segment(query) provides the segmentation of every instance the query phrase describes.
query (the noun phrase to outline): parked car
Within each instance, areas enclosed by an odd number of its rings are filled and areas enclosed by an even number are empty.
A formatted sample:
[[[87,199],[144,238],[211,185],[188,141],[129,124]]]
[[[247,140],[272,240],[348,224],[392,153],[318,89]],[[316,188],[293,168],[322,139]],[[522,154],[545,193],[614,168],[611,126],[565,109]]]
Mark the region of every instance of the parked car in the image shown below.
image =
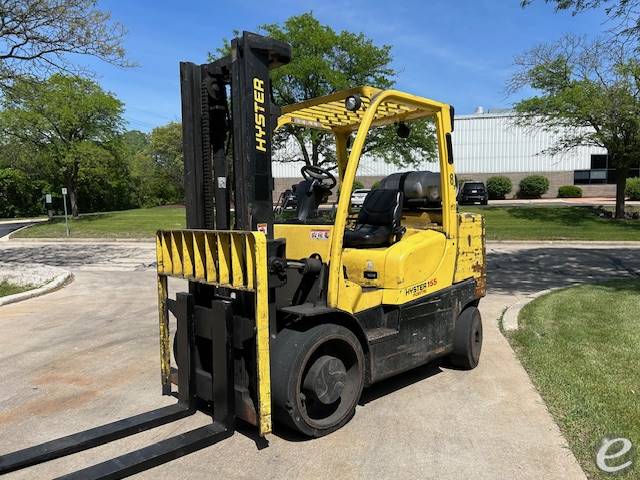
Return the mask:
[[[371,190],[369,189],[357,189],[352,192],[351,199],[351,206],[354,208],[361,208],[367,195]]]
[[[464,182],[458,193],[458,202],[460,205],[467,204],[477,204],[488,205],[488,193],[485,185],[483,182],[473,181],[468,182]]]

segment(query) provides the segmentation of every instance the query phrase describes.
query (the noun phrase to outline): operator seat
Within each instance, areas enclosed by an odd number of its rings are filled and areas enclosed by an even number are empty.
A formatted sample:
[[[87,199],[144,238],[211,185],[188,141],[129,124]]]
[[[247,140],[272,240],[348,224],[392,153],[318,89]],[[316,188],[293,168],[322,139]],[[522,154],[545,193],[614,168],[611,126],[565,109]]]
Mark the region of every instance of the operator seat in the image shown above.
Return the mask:
[[[365,248],[386,247],[399,240],[405,230],[400,226],[403,198],[403,193],[397,190],[376,189],[368,193],[360,211],[354,229],[345,231],[343,242],[343,246],[349,248]]]

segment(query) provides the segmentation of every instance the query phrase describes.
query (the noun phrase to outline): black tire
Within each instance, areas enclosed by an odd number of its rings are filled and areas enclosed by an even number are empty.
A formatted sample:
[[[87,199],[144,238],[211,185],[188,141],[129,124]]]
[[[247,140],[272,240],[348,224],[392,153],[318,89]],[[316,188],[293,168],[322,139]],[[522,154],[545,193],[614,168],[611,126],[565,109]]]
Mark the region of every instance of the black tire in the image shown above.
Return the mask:
[[[483,334],[481,316],[478,308],[471,306],[462,311],[457,319],[455,328],[454,349],[450,356],[450,360],[453,365],[458,368],[468,370],[473,369],[478,365],[482,347]]]
[[[285,329],[281,331],[271,345],[271,369],[273,412],[275,420],[296,430],[309,437],[318,437],[326,435],[342,427],[353,417],[364,383],[364,354],[358,338],[347,328],[333,324],[321,324],[304,331]]]

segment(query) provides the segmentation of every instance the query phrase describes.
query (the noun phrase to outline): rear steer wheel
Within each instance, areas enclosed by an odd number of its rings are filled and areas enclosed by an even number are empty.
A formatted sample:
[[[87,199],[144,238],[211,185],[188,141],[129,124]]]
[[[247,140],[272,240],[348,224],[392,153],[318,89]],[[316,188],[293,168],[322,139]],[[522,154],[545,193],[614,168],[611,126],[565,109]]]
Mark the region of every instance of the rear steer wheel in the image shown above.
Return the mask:
[[[322,324],[305,331],[283,329],[272,343],[271,363],[272,393],[275,419],[280,422],[310,437],[318,437],[326,435],[340,428],[348,422],[353,416],[364,385],[364,354],[360,343],[356,336],[347,328],[333,324]]]
[[[474,369],[478,364],[482,346],[483,334],[481,316],[478,308],[472,306],[463,310],[460,314],[456,322],[455,328],[454,349],[450,357],[451,363],[456,367],[467,370]]]

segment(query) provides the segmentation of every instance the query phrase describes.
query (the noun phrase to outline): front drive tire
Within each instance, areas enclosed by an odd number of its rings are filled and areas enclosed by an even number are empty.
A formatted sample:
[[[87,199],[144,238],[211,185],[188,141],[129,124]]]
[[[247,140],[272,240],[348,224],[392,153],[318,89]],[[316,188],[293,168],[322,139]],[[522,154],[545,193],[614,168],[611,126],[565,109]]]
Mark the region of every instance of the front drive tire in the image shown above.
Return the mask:
[[[364,385],[364,354],[358,338],[347,328],[333,324],[321,324],[304,331],[285,329],[281,331],[271,345],[271,369],[273,412],[275,420],[292,428],[310,437],[318,437],[326,435],[340,428],[348,422],[353,416]]]
[[[482,347],[483,335],[481,316],[477,307],[472,306],[463,310],[460,314],[456,322],[454,340],[454,349],[450,357],[450,361],[455,367],[466,370],[474,369],[478,365]]]

